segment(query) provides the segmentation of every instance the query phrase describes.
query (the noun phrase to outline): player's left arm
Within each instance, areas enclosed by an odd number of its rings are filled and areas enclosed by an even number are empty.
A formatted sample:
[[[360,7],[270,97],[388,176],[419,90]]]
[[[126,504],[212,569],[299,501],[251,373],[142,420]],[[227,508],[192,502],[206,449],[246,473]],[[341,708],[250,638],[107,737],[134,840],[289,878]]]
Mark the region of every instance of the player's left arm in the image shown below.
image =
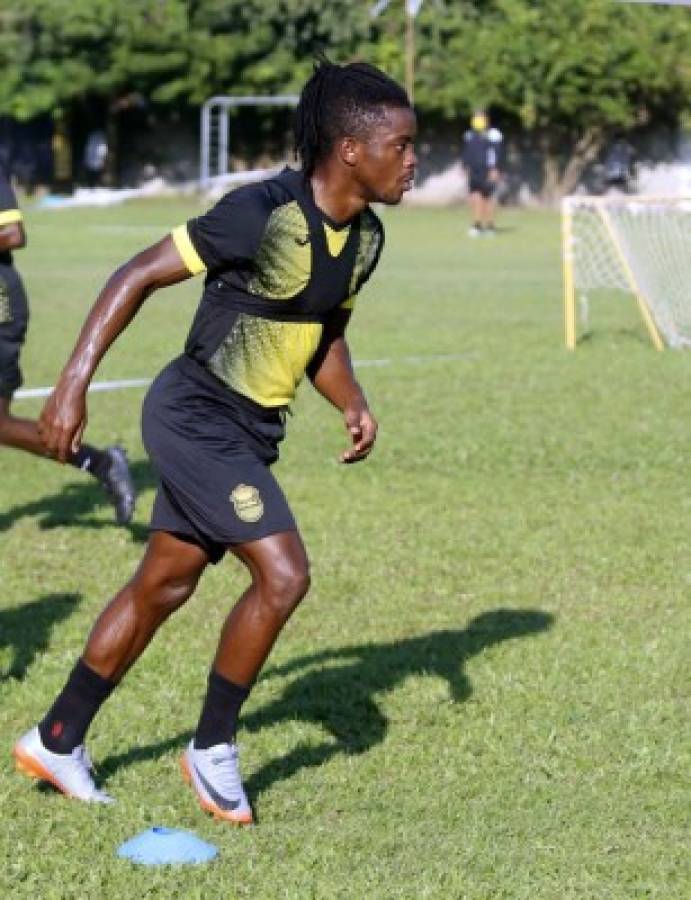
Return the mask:
[[[308,369],[307,374],[318,392],[343,413],[346,428],[350,434],[352,445],[340,455],[340,462],[354,463],[367,457],[373,448],[376,438],[378,425],[368,406],[364,393],[355,378],[345,332],[351,313],[349,309],[340,309],[327,320],[319,347]]]

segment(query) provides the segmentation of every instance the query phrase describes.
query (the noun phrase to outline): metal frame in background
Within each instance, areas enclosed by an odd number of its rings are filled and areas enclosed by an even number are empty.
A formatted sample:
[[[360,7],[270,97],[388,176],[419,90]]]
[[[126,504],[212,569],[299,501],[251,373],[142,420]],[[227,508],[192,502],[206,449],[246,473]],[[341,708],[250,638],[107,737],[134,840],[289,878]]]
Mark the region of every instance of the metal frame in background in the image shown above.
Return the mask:
[[[650,5],[657,5],[678,6],[691,7],[691,0],[618,0],[618,2],[634,3]]]
[[[211,177],[211,130],[214,118],[218,118],[219,143],[216,152],[217,176],[228,174],[229,122],[229,111],[240,106],[296,106],[300,98],[296,95],[279,95],[275,96],[215,96],[207,100],[202,106],[200,128],[200,182],[203,186],[208,183]]]

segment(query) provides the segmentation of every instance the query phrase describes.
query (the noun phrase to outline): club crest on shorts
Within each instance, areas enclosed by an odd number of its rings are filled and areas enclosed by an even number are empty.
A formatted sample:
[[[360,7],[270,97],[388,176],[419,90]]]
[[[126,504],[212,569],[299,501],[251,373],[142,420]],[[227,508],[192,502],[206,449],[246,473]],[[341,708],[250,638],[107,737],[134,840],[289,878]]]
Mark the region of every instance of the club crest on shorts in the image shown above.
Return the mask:
[[[229,498],[233,504],[235,512],[239,519],[245,522],[252,523],[257,522],[262,516],[264,512],[264,505],[259,492],[257,488],[244,484],[238,484],[231,493]]]

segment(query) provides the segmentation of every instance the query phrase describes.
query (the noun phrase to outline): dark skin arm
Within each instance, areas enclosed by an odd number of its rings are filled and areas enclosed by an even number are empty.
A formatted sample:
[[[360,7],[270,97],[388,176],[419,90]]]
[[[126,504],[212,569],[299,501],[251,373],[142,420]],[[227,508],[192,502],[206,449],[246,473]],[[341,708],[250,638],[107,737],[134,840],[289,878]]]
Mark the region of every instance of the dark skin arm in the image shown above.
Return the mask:
[[[355,379],[349,350],[345,337],[345,330],[351,315],[350,310],[338,310],[326,323],[320,346],[308,369],[308,375],[317,391],[343,413],[346,428],[351,436],[352,446],[339,456],[342,463],[353,463],[366,458],[371,451],[376,439],[378,424],[368,407],[363,391]]]
[[[52,394],[46,403],[39,421],[39,431],[49,453],[64,463],[70,454],[78,449],[87,422],[86,391],[100,361],[110,346],[133,318],[147,297],[158,289],[184,280],[191,277],[179,254],[171,237],[167,237],[133,257],[112,275],[98,297],[83,326],[77,342]]]
[[[22,222],[16,222],[0,227],[0,252],[5,251],[9,251],[22,248],[26,245],[26,237]]]

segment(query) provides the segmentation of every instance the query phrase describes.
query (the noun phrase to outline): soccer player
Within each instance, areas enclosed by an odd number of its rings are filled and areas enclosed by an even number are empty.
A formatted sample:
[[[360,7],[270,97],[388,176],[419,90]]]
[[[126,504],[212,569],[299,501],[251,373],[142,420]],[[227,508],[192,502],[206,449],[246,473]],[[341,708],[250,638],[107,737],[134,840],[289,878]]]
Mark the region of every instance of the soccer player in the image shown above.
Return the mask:
[[[500,180],[500,155],[503,137],[498,129],[489,127],[489,122],[485,112],[478,111],[472,116],[470,129],[465,132],[462,160],[468,176],[468,185],[473,222],[468,233],[473,237],[495,234],[494,218],[496,193]]]
[[[309,562],[292,513],[270,469],[284,434],[285,413],[305,372],[317,390],[341,412],[351,443],[339,458],[353,464],[370,455],[378,425],[354,376],[345,332],[357,293],[376,266],[384,241],[382,226],[369,203],[397,204],[413,182],[415,117],[404,89],[377,69],[361,62],[342,66],[322,60],[303,89],[295,118],[295,141],[302,168],[228,193],[210,212],[188,222],[128,262],[113,275],[98,298],[41,421],[43,437],[51,451],[64,459],[78,443],[85,414],[85,391],[102,356],[153,290],[205,272],[205,288],[183,352],[158,375],[145,400],[142,419],[144,443],[160,478],[147,549],[134,576],[102,612],[67,683],[42,721],[19,740],[14,751],[20,770],[51,782],[70,797],[107,803],[110,798],[94,784],[83,738],[97,711],[149,643],[160,625],[191,596],[204,569],[229,551],[246,566],[251,582],[224,622],[196,732],[182,758],[182,769],[202,808],[231,823],[252,823],[252,812],[241,783],[235,736],[240,709],[284,624],[309,589]]]
[[[10,409],[14,393],[22,384],[19,357],[26,333],[28,321],[28,304],[22,282],[13,264],[12,251],[24,247],[26,243],[22,214],[18,206],[14,192],[6,176],[0,170],[0,445],[22,450],[44,457],[47,449],[40,436],[37,422],[14,416]],[[63,460],[76,468],[87,471],[99,480],[115,507],[116,518],[119,524],[126,524],[132,518],[135,502],[135,492],[124,450],[118,446],[99,450],[85,443],[65,455]]]

